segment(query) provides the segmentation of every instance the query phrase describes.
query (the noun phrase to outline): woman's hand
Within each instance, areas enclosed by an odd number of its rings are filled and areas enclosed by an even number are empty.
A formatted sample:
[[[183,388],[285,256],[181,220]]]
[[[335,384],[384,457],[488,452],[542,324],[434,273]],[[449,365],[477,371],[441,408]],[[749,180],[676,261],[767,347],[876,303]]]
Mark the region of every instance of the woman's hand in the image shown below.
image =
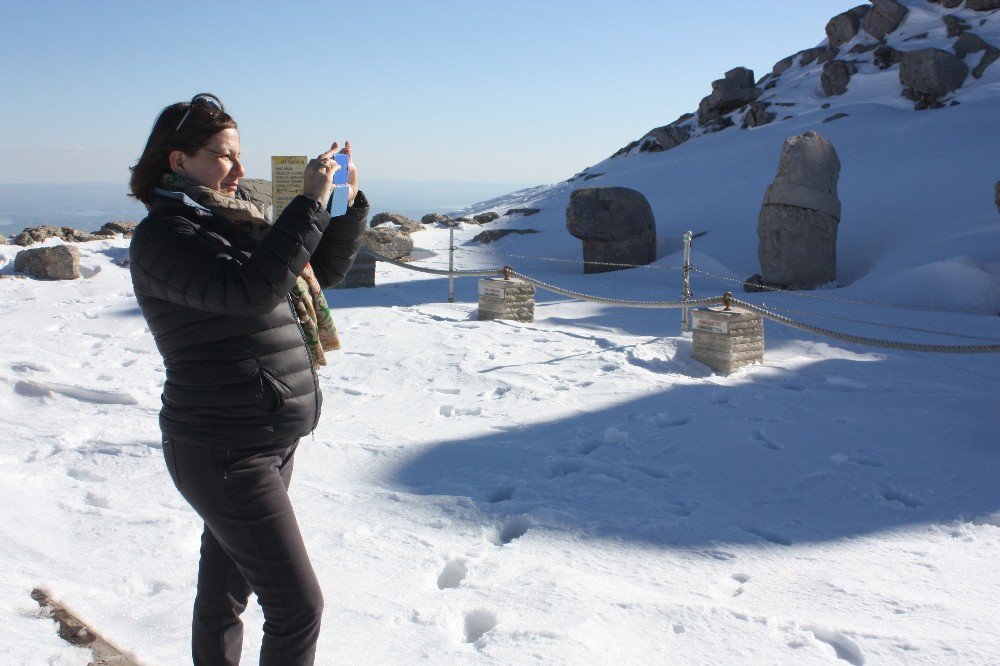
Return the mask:
[[[325,206],[329,200],[334,188],[333,181],[333,174],[341,168],[332,157],[338,151],[339,143],[334,141],[330,149],[308,163],[304,173],[304,179],[303,194],[317,200]],[[348,156],[349,160],[347,186],[349,190],[349,206],[353,204],[358,191],[358,179],[356,166],[351,158],[351,147],[350,142],[346,141],[344,147],[338,152]]]
[[[338,145],[335,141],[329,150],[309,161],[304,172],[303,194],[316,200],[325,207],[334,189],[332,181],[333,174],[340,168],[333,159],[333,155],[337,152]]]

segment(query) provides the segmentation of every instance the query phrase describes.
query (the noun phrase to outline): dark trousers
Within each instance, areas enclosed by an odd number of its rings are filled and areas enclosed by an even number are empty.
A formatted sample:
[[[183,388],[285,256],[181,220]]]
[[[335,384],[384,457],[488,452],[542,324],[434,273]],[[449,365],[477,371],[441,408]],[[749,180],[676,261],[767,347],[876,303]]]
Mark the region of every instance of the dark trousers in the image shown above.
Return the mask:
[[[204,521],[192,633],[193,662],[197,665],[239,664],[244,630],[240,617],[252,590],[257,596],[265,618],[260,665],[313,664],[323,605],[321,590],[307,554],[287,492],[298,440],[278,442],[271,446],[249,449],[228,449],[205,443],[164,437],[163,450],[167,466],[176,487]]]

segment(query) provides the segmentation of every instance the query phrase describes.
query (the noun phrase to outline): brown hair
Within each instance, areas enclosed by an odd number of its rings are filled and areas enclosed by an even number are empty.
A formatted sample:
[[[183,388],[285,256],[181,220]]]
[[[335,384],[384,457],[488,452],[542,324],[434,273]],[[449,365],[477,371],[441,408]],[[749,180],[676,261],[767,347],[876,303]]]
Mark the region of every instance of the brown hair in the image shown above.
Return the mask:
[[[156,119],[144,149],[136,164],[130,168],[131,176],[129,185],[132,197],[147,205],[151,205],[155,188],[163,175],[170,172],[169,156],[172,151],[180,150],[186,154],[191,155],[206,144],[214,135],[223,130],[238,127],[234,119],[224,110],[214,116],[196,109],[191,110],[178,132],[177,127],[191,106],[189,102],[181,102],[165,107]]]

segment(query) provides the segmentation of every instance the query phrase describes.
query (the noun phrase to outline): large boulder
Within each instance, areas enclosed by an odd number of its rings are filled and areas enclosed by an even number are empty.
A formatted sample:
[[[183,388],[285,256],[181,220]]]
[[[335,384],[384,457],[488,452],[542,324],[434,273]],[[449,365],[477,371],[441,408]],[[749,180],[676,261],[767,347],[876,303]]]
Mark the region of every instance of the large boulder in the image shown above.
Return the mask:
[[[880,41],[884,40],[886,36],[898,28],[908,13],[908,8],[894,0],[872,0],[872,7],[862,21],[862,27],[868,34]]]
[[[841,205],[837,195],[840,161],[832,144],[818,133],[810,131],[802,135],[790,137],[783,146],[776,177],[766,191],[758,221],[759,257],[764,283],[786,287],[811,287],[829,282],[836,278],[836,240],[841,211]]]
[[[737,67],[725,73],[724,78],[712,82],[712,93],[700,101],[698,112],[698,121],[701,126],[719,118],[723,115],[755,100],[762,94],[762,90],[755,85],[753,71],[743,67]]]
[[[75,246],[67,245],[57,245],[55,246],[22,250],[15,257],[15,270],[41,279],[62,280],[68,280],[80,278],[80,256],[79,251]]]
[[[362,238],[361,247],[385,258],[396,260],[408,257],[412,252],[414,245],[412,238],[407,233],[388,227],[377,227],[366,230]]]
[[[824,64],[821,79],[821,86],[824,92],[827,97],[842,95],[846,93],[851,77],[857,70],[856,66],[852,61],[837,60],[833,60]]]
[[[602,262],[633,265],[645,265],[655,260],[656,244],[655,222],[652,210],[646,198],[636,190],[620,187],[588,187],[572,191],[566,213],[567,228],[571,234],[583,241],[583,257],[585,262],[584,273],[593,273],[617,270],[624,266],[612,266]]]
[[[860,5],[834,17],[829,21],[825,28],[830,44],[835,47],[839,47],[846,43],[856,36],[859,31],[862,21],[870,10],[870,5]]]
[[[980,11],[990,11],[1000,9],[1000,0],[967,0],[965,7],[966,9]]]
[[[927,48],[922,50],[904,52],[900,64],[899,80],[904,87],[926,96],[941,97],[960,88],[969,72],[969,68],[962,59],[951,53],[937,48]]]

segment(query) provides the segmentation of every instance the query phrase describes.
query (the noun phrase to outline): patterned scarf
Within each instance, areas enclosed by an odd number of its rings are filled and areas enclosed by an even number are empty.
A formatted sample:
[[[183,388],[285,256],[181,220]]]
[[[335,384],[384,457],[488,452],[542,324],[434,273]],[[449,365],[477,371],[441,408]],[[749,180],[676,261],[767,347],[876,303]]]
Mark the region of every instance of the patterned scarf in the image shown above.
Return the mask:
[[[318,368],[327,364],[325,352],[340,349],[341,343],[325,297],[311,266],[307,264],[290,292],[298,319],[301,324],[314,367]],[[180,174],[168,173],[163,176],[160,184],[165,189],[184,193],[196,202],[229,221],[234,228],[246,233],[258,244],[271,229],[261,210],[251,201],[229,196],[210,188],[193,184]]]

